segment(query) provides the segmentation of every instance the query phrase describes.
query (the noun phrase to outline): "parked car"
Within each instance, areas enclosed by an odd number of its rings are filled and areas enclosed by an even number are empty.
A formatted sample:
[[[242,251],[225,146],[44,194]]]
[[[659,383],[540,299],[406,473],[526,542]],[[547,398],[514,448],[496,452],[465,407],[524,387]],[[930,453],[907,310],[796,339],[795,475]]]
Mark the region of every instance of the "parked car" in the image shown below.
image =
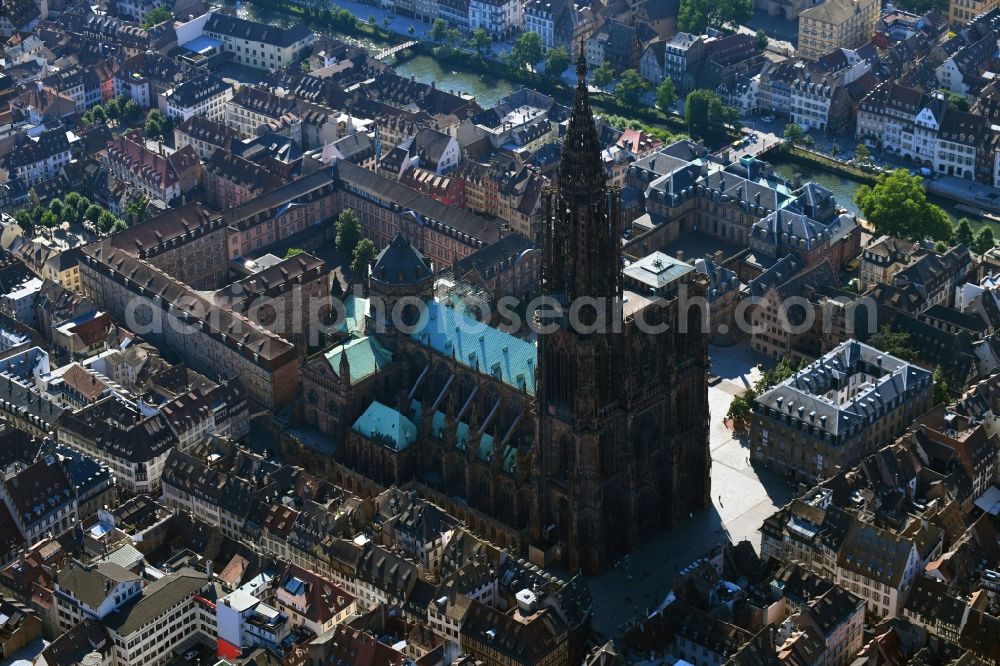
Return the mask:
[[[769,116],[765,116],[761,117],[761,121],[767,123],[772,123],[776,120],[773,116],[767,115]]]

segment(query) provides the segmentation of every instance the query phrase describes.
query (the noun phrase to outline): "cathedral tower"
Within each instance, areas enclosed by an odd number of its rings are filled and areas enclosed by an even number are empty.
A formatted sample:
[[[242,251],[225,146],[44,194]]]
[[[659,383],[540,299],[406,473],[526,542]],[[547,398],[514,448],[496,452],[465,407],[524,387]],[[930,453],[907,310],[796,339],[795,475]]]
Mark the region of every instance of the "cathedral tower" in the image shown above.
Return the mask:
[[[582,47],[577,64],[578,84],[555,186],[543,193],[543,231],[542,294],[562,308],[563,316],[554,330],[539,335],[537,442],[535,476],[534,538],[572,569],[601,570],[633,546],[647,528],[673,525],[692,510],[703,508],[709,500],[708,474],[707,341],[700,316],[680,312],[676,295],[642,299],[623,291],[620,192],[608,188],[585,78],[587,67]],[[635,317],[666,324],[665,333],[643,333],[635,324]],[[688,285],[697,293],[704,286],[696,278]]]

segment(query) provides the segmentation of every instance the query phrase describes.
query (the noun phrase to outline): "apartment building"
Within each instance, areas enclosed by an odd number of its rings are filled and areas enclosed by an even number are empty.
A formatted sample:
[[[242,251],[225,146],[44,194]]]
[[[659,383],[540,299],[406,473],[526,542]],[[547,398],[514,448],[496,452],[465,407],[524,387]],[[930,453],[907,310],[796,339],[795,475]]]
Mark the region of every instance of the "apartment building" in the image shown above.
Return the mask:
[[[971,21],[976,17],[993,9],[999,6],[997,0],[950,0],[948,12],[948,23],[957,28]]]
[[[170,204],[181,198],[199,185],[201,174],[201,164],[193,147],[188,146],[167,154],[161,146],[159,151],[150,150],[141,129],[134,129],[119,136],[111,142],[103,155],[103,162],[120,180],[130,183],[148,198]]]
[[[260,135],[260,129],[280,121],[285,115],[296,113],[298,102],[292,97],[281,97],[265,89],[251,86],[243,86],[225,105],[225,124],[239,133],[242,138],[252,138]],[[301,140],[301,136],[292,138]]]
[[[311,30],[302,22],[295,22],[287,28],[252,21],[225,14],[213,13],[203,27],[203,35],[221,42],[221,50],[232,54],[235,63],[257,69],[268,70],[280,69],[308,55],[308,49],[314,41],[315,37]]]
[[[69,163],[72,157],[71,135],[75,142],[76,138],[64,128],[57,126],[34,135],[20,133],[15,136],[13,148],[0,159],[0,183],[15,180],[19,180],[29,187],[41,181],[56,177],[61,169]]]
[[[933,384],[930,372],[851,339],[756,399],[751,424],[751,457],[760,464],[791,477],[809,480],[825,478],[838,469],[848,469],[881,446],[896,437],[930,406]]]
[[[119,483],[133,493],[155,493],[159,491],[163,468],[168,454],[179,442],[162,414],[144,415],[134,406],[115,395],[111,395],[67,416],[57,428],[56,437],[59,443],[93,457],[111,470]]]
[[[214,610],[202,595],[213,583],[204,573],[185,567],[144,586],[141,577],[116,564],[108,563],[92,566],[73,561],[56,574],[54,596],[62,631],[67,631],[80,621],[95,620],[103,626],[113,646],[112,664],[160,664],[169,661],[178,645],[193,638],[212,640],[216,637]]]
[[[233,96],[233,86],[221,78],[211,75],[200,75],[188,79],[171,89],[164,92],[160,100],[160,110],[179,123],[195,116],[203,117],[210,121],[222,123],[226,121],[226,104]]]
[[[803,10],[799,15],[798,40],[798,56],[809,59],[816,59],[838,48],[854,49],[868,42],[874,33],[875,26],[880,17],[881,3],[877,0],[825,0],[821,3]]]
[[[237,377],[242,381],[248,396],[259,403],[272,407],[286,403],[294,398],[298,380],[295,347],[279,337],[255,326],[244,318],[216,305],[205,297],[146,262],[114,247],[106,240],[86,247],[80,273],[86,294],[118,320],[130,322],[130,327],[158,347],[183,359],[192,368],[214,378]]]
[[[523,3],[519,0],[469,0],[469,31],[484,28],[496,39],[505,39],[522,28],[524,24]]]

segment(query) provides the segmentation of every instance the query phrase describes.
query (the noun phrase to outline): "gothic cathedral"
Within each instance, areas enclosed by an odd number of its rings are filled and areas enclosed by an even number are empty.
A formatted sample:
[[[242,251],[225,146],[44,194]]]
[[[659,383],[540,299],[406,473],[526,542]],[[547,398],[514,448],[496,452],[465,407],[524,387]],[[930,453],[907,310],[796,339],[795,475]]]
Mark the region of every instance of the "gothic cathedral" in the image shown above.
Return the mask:
[[[555,186],[544,194],[542,294],[561,305],[563,315],[554,331],[539,334],[538,389],[532,531],[537,544],[560,544],[561,560],[573,570],[600,571],[635,545],[650,528],[674,526],[691,512],[705,508],[710,500],[709,414],[707,396],[708,359],[706,326],[700,310],[681,308],[684,299],[676,293],[643,293],[624,281],[621,249],[622,227],[619,191],[607,187],[585,79],[586,63],[582,49],[577,66],[579,80]],[[705,283],[696,277],[684,285],[688,299],[704,294]]]

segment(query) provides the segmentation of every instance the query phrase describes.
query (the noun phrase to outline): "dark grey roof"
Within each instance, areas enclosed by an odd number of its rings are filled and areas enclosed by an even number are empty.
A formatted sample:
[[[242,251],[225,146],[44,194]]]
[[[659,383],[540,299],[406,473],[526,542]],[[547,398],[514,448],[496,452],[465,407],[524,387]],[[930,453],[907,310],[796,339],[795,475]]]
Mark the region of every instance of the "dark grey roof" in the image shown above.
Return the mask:
[[[205,25],[204,31],[229,35],[236,38],[262,42],[282,47],[287,47],[307,38],[313,33],[303,22],[295,22],[288,28],[242,19],[234,16],[214,13]]]
[[[123,637],[143,628],[148,628],[148,624],[163,615],[170,609],[210,584],[203,573],[185,568],[175,573],[169,574],[147,586],[138,600],[120,609],[104,619],[105,625]]]
[[[431,276],[431,269],[429,261],[414,247],[402,232],[398,231],[390,244],[383,249],[376,258],[372,267],[372,277],[379,281],[392,284],[412,284],[423,280]]]
[[[140,576],[116,564],[107,562],[94,566],[87,566],[72,560],[68,565],[57,573],[55,581],[59,588],[64,590],[83,603],[93,608],[98,608],[117,584],[141,580]]]

